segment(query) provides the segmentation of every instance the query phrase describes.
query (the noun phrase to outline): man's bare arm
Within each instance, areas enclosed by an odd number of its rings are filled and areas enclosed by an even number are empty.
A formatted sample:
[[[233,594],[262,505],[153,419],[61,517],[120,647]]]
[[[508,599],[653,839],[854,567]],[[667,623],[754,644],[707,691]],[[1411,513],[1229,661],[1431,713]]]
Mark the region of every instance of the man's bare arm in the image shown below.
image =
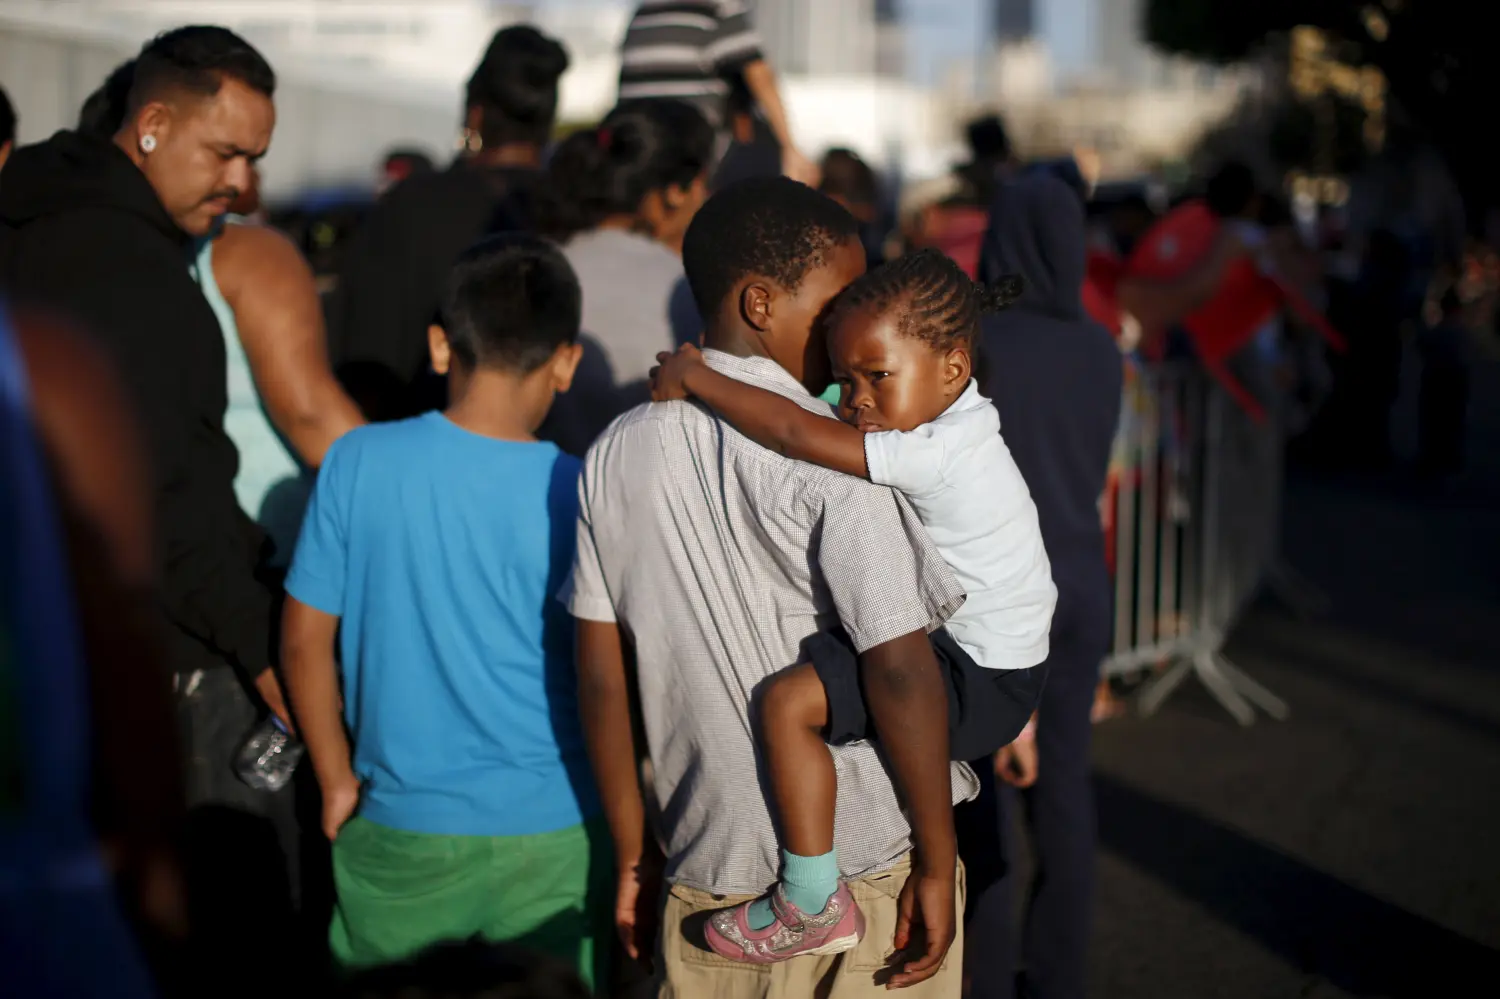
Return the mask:
[[[902,894],[894,947],[903,951],[912,939],[912,924],[919,921],[925,932],[926,947],[922,956],[904,964],[891,983],[898,988],[916,984],[936,975],[956,935],[955,888],[957,857],[950,784],[947,697],[941,673],[926,633],[919,630],[875,646],[859,656],[866,701],[878,735],[910,817],[915,845],[914,869]]]
[[[775,74],[766,59],[756,59],[743,67],[741,71],[747,88],[755,99],[766,121],[782,150],[783,172],[789,177],[809,185],[815,185],[819,182],[818,168],[800,152],[791,135],[787,116]]]
[[[254,225],[230,225],[215,244],[213,256],[214,275],[235,315],[238,331],[257,387],[273,422],[307,465],[319,466],[328,447],[343,434],[364,422],[363,416],[335,379],[328,359],[323,319],[313,275],[298,249],[276,230]]]
[[[920,630],[873,647],[859,657],[868,707],[911,818],[919,865],[936,870],[952,870],[957,858],[949,768],[947,697],[941,673],[926,633]]]
[[[649,965],[660,916],[658,902],[661,858],[653,840],[648,837],[632,718],[630,681],[623,635],[618,623],[577,620],[576,649],[580,713],[592,766],[615,849],[618,876],[613,920],[626,955]]]
[[[576,651],[580,713],[591,761],[621,869],[639,862],[644,849],[645,817],[637,767],[637,755],[630,715],[630,696],[622,636],[617,623],[577,620]]]
[[[1122,278],[1118,291],[1119,302],[1123,310],[1136,318],[1145,330],[1158,332],[1181,320],[1205,304],[1217,293],[1229,265],[1246,251],[1232,227],[1226,226],[1202,261],[1180,277],[1170,280],[1149,280],[1132,277]]]

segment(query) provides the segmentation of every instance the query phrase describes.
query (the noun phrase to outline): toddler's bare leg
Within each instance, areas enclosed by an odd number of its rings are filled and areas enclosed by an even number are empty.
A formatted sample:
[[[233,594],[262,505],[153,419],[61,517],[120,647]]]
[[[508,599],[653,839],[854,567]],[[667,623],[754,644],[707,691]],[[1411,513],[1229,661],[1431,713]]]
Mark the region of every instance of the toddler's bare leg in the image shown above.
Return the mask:
[[[823,735],[828,723],[828,702],[823,686],[811,664],[800,664],[770,680],[761,705],[762,734],[778,816],[781,822],[784,848],[790,853],[805,857],[818,857],[833,850],[834,815],[837,789],[835,768]]]

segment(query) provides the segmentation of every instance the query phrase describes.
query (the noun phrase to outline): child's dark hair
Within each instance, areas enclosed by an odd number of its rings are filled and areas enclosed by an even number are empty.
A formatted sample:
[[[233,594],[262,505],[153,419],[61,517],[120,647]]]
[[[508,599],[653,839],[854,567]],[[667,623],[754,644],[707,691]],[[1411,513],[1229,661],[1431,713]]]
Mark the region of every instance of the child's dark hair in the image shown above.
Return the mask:
[[[736,284],[750,274],[768,277],[788,291],[795,292],[808,272],[822,264],[829,249],[859,241],[859,225],[852,215],[835,201],[805,185],[783,177],[754,178],[735,183],[714,194],[697,213],[684,238],[683,257],[685,273],[702,317],[714,316]]]
[[[898,307],[898,330],[901,335],[915,337],[941,352],[973,345],[981,315],[1003,310],[1018,300],[1025,286],[1020,275],[1005,275],[989,285],[972,281],[952,259],[937,249],[926,248],[905,254],[868,272],[844,290],[834,304],[833,319],[859,308],[883,312]]]
[[[830,197],[841,198],[848,205],[875,205],[879,198],[879,182],[872,168],[852,150],[840,147],[831,149],[825,154],[821,166],[821,179],[819,190]]]
[[[712,159],[714,140],[712,128],[699,110],[689,104],[671,100],[638,101],[614,109],[597,128],[575,132],[556,149],[548,166],[550,197],[542,222],[545,231],[562,239],[593,228],[608,216],[634,214],[649,193],[673,186],[686,188],[706,173]]]
[[[512,232],[495,235],[467,250],[451,269],[441,308],[441,320],[454,357],[467,367],[484,366],[529,374],[551,358],[559,346],[577,341],[581,320],[581,291],[576,275],[557,246],[535,235]]]
[[[350,977],[339,991],[340,999],[519,999],[588,999],[590,993],[574,971],[555,959],[531,953],[513,945],[487,943],[477,940],[438,944],[401,963],[361,971]]]
[[[469,79],[466,90],[466,108],[480,110],[479,134],[485,148],[525,142],[541,145],[548,140],[555,122],[558,99],[559,80],[570,64],[567,52],[559,42],[528,25],[514,25],[502,29],[494,35],[481,61]]]

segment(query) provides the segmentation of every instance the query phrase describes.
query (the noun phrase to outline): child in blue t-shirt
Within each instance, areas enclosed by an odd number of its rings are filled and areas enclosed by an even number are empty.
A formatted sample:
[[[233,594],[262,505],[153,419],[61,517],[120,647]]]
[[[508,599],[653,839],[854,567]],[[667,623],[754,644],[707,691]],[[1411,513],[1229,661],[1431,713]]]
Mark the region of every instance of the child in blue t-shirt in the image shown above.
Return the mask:
[[[429,330],[432,364],[450,382],[447,410],[355,430],[333,445],[323,463],[287,581],[283,663],[296,714],[323,795],[323,829],[332,841],[337,901],[330,941],[335,956],[346,966],[390,962],[445,939],[525,940],[528,946],[574,959],[587,979],[609,948],[611,912],[594,901],[613,897],[609,837],[596,818],[599,809],[578,721],[569,620],[555,596],[573,561],[579,461],[534,437],[557,393],[568,389],[579,360],[580,292],[575,275],[557,248],[536,237],[509,233],[473,248],[454,265],[442,307],[442,324]]]

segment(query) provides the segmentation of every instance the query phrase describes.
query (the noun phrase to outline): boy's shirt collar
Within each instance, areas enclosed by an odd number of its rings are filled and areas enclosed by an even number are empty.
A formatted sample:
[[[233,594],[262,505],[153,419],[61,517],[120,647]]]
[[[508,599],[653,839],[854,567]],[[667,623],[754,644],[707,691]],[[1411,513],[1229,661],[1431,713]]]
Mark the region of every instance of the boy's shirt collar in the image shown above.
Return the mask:
[[[817,399],[788,372],[773,360],[763,357],[741,357],[714,349],[704,349],[702,352],[706,363],[715,370],[736,380],[753,384],[803,404]]]

